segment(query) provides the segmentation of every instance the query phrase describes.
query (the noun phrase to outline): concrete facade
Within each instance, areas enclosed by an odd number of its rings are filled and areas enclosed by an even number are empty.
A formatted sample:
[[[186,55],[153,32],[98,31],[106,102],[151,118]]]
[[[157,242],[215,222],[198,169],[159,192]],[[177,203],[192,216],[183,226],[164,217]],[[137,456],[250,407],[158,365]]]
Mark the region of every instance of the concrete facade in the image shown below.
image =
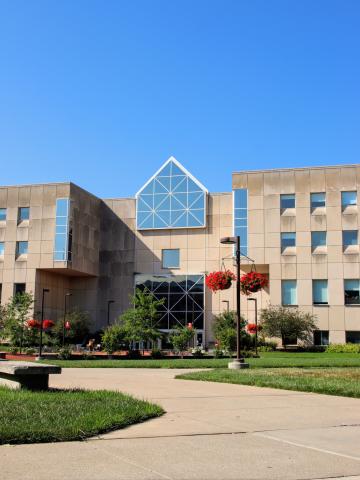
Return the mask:
[[[53,184],[0,187],[0,210],[6,218],[0,221],[0,244],[5,248],[0,260],[1,302],[6,303],[18,287],[35,294],[35,314],[41,309],[41,294],[43,287],[51,290],[46,297],[45,316],[56,320],[64,315],[64,293],[71,292],[70,307],[88,311],[91,317],[94,331],[103,327],[107,324],[108,300],[113,300],[110,310],[111,323],[129,306],[129,296],[134,290],[135,279],[139,275],[147,275],[152,278],[182,278],[187,275],[202,275],[221,268],[221,264],[233,270],[232,247],[219,244],[220,237],[234,235],[234,193],[206,193],[206,225],[201,228],[137,228],[137,198],[100,199],[71,183]],[[346,207],[342,206],[342,192],[357,192],[360,181],[360,166],[330,167],[233,173],[233,191],[241,189],[247,192],[247,255],[255,261],[257,271],[269,274],[269,287],[253,296],[258,299],[258,308],[282,303],[282,287],[284,280],[296,281],[297,305],[302,309],[316,314],[319,328],[332,344],[349,340],[347,332],[360,332],[360,310],[358,303],[344,304],[344,281],[360,279],[359,242],[343,247],[343,231],[358,232],[359,214],[357,203]],[[213,342],[211,326],[213,316],[226,308],[235,308],[235,287],[216,294],[204,290],[204,324],[202,330],[202,344]],[[67,223],[68,245],[64,260],[55,259],[54,252],[56,236],[64,227],[57,227],[57,199],[70,199]],[[313,304],[313,280],[327,280],[327,304]],[[162,258],[164,249],[178,249],[180,258],[179,268],[163,268]],[[242,296],[242,312],[249,322],[253,322],[254,304]],[[326,232],[326,245],[313,249],[311,232]],[[311,193],[324,193],[326,198],[325,206],[311,209]],[[282,251],[281,233],[295,233],[296,244]],[[295,195],[295,208],[281,208],[281,195]],[[29,207],[29,219],[19,220],[20,207]],[[18,255],[19,242],[27,242],[27,253]],[[248,271],[251,264],[245,257],[242,261],[244,271]]]

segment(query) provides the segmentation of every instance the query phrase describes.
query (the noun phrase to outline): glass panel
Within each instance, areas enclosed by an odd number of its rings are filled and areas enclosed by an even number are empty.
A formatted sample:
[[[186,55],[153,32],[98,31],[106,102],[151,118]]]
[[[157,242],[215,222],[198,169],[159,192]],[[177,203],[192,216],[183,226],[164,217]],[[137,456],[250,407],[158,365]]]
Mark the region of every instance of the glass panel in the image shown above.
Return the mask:
[[[162,260],[163,268],[180,268],[180,250],[178,249],[164,249],[162,252]]]
[[[26,241],[20,241],[16,243],[16,253],[18,256],[21,255],[26,255],[28,252],[28,242]]]
[[[247,189],[238,189],[234,191],[234,236],[240,236],[240,242],[241,252],[243,255],[247,255],[248,249],[247,247],[248,243],[248,218],[247,201],[248,193]]]
[[[352,245],[357,245],[358,243],[358,231],[356,230],[347,230],[349,231],[344,231],[342,232],[343,236],[343,247],[346,247]]]
[[[342,205],[343,209],[344,207],[357,204],[357,192],[355,191],[344,191],[346,192],[341,192],[341,197]]]
[[[323,346],[329,345],[329,331],[319,330],[315,330],[314,333],[314,345],[321,346],[325,345]]]
[[[4,242],[0,242],[0,256],[3,256],[4,254],[4,248],[5,246]]]
[[[176,228],[199,227],[205,227],[206,223],[205,208],[206,192],[201,189],[181,168],[171,160],[146,187],[137,198],[137,229],[159,229]],[[143,212],[149,212],[150,218],[143,216]],[[164,211],[169,212],[164,215]]]
[[[280,205],[281,209],[294,208],[295,208],[295,194],[283,194],[281,195],[280,196]]]
[[[328,284],[327,280],[313,280],[313,303],[316,304],[328,304]]]
[[[360,344],[360,331],[347,331],[346,334],[346,343],[351,343]]]
[[[55,231],[54,254],[54,261],[66,261],[71,259],[72,237],[72,232],[69,228],[69,219],[70,203],[70,199],[66,198],[62,199],[56,199],[56,226]]]
[[[29,220],[29,215],[30,211],[29,207],[19,207],[18,212],[18,221],[20,222],[25,220]]]
[[[324,231],[314,231],[316,232],[311,232],[311,237],[312,247],[313,249],[317,247],[324,246],[326,246],[326,232]]]
[[[319,207],[325,207],[326,203],[326,196],[325,192],[321,192],[323,193],[311,193],[311,208],[313,209]]]
[[[297,280],[286,280],[282,281],[282,304],[285,305],[296,305],[297,303],[296,281]]]
[[[136,275],[135,280],[135,286],[139,288],[146,284],[150,286],[150,289],[158,299],[162,298],[166,299],[166,304],[158,310],[164,312],[157,323],[158,328],[166,330],[174,328],[177,325],[185,325],[188,323],[193,323],[195,328],[203,329],[204,295],[204,280],[203,275],[170,275],[172,276],[162,275],[151,276],[143,275]]]
[[[287,247],[295,247],[296,245],[296,233],[294,232],[288,232],[284,233],[281,233],[281,248],[283,252]]]
[[[359,292],[359,280],[355,279],[353,280],[344,280],[344,288],[345,300],[345,304],[358,304],[360,303]]]
[[[0,221],[6,221],[6,208],[0,208]]]

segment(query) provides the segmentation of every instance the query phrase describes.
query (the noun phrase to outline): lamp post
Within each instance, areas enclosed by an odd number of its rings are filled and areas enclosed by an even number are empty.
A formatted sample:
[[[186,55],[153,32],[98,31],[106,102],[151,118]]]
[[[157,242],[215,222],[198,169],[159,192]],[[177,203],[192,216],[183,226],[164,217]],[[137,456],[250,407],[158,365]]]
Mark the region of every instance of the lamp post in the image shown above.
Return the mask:
[[[64,313],[63,328],[63,332],[62,345],[64,348],[65,342],[65,338],[66,324],[67,306],[67,298],[73,295],[70,293],[66,293],[64,297]]]
[[[233,361],[228,364],[228,368],[232,369],[236,369],[249,368],[249,364],[244,362],[244,359],[241,355],[241,315],[240,296],[241,292],[240,279],[240,266],[241,262],[240,243],[240,236],[235,236],[233,237],[225,237],[221,238],[220,243],[230,245],[236,245],[236,266],[237,270],[236,275],[236,294],[237,306],[236,310],[237,316],[237,350],[236,357]]]
[[[42,350],[43,344],[42,346],[43,334],[43,329],[44,311],[44,307],[45,293],[47,293],[51,290],[43,288],[42,293],[42,300],[41,315],[40,334],[39,349],[38,358],[37,356],[36,360],[42,360]]]
[[[113,300],[108,300],[107,305],[107,323],[108,327],[110,324],[110,308],[111,304],[115,303],[115,301]]]
[[[229,300],[222,300],[222,303],[226,303],[227,305],[226,309],[228,314],[229,312]]]
[[[257,299],[255,298],[249,298],[246,300],[250,301],[254,301],[255,303],[255,326],[256,324],[255,331],[255,355],[258,356],[258,327],[257,308]]]

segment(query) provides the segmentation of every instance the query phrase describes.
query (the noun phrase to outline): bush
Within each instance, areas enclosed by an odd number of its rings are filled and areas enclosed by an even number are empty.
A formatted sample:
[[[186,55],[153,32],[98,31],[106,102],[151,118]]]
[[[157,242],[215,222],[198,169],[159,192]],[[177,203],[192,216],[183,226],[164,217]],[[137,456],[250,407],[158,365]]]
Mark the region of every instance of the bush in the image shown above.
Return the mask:
[[[191,348],[191,352],[193,356],[193,357],[200,358],[204,357],[206,353],[205,350],[200,347],[196,347],[192,349]]]
[[[270,346],[265,345],[262,345],[258,346],[258,352],[271,352],[275,350]]]
[[[360,353],[360,344],[356,344],[349,343],[345,344],[332,344],[326,347],[326,352],[329,353]]]
[[[28,355],[33,355],[38,351],[35,348],[29,347],[24,349],[24,353]]]
[[[19,352],[19,348],[15,346],[11,346],[9,350],[10,353],[14,355],[18,354]]]
[[[157,348],[153,348],[151,352],[151,357],[154,359],[159,359],[163,358],[163,355],[161,350]]]
[[[125,337],[125,332],[123,327],[118,324],[114,324],[106,328],[101,338],[103,348],[108,354],[112,354],[116,351],[120,349]]]
[[[173,332],[170,334],[169,338],[170,342],[173,346],[174,350],[179,353],[182,358],[184,351],[188,349],[190,342],[193,338],[195,334],[195,332],[193,328],[186,327],[182,327],[178,326],[180,327],[175,328]]]
[[[232,311],[228,312],[226,311],[214,317],[213,330],[214,336],[218,344],[218,347],[229,354],[236,349],[236,340],[237,336],[236,327],[236,312]],[[242,348],[253,348],[253,339],[244,329],[246,324],[245,320],[241,317],[241,344]]]
[[[68,322],[70,328],[67,329],[65,333],[65,343],[76,344],[83,343],[89,332],[90,318],[88,313],[83,311],[77,310],[73,310],[66,315],[66,322]],[[59,319],[56,323],[53,329],[53,338],[52,343],[58,345],[62,344],[63,334],[63,319]]]
[[[128,355],[128,359],[139,359],[141,358],[141,354],[139,350],[129,350]]]
[[[71,350],[70,346],[63,346],[65,347],[60,348],[58,352],[58,358],[62,360],[67,360],[71,359]]]

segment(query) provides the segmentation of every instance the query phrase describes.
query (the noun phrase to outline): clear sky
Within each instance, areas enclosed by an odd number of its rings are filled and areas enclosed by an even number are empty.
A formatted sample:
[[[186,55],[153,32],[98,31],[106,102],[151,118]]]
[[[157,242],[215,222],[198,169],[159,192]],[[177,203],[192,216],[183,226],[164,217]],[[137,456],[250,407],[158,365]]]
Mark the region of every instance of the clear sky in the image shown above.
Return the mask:
[[[32,183],[70,180],[102,197],[132,196],[171,154],[187,167],[211,191],[227,191],[231,189],[231,172],[237,170],[360,162],[360,0],[354,0],[66,0],[0,0],[0,184]]]

